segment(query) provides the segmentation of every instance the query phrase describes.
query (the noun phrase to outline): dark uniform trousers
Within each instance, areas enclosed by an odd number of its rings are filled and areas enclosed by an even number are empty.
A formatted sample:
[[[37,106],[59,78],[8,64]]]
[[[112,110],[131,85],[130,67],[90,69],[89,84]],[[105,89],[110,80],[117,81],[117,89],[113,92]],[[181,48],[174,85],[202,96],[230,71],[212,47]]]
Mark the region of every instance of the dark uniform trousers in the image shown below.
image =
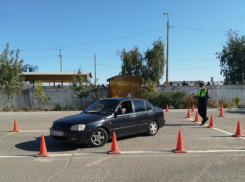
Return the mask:
[[[204,122],[207,118],[206,114],[207,116],[207,103],[200,103],[198,106],[198,112],[199,114],[203,119]]]

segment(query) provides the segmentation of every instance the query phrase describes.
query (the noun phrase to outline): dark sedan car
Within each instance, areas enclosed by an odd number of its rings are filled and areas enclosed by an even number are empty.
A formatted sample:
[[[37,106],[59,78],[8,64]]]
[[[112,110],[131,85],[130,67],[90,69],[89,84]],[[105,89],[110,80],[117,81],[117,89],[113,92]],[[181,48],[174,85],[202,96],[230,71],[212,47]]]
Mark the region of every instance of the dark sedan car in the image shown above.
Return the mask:
[[[140,133],[146,133],[151,136],[155,135],[160,127],[163,127],[165,124],[164,113],[162,109],[154,106],[146,100],[138,98],[105,98],[97,101],[88,107],[85,111],[80,114],[75,115],[67,117],[54,121],[53,125],[50,129],[50,136],[55,139],[67,142],[84,143],[91,144],[92,146],[99,147],[104,145],[112,136],[113,132],[116,132],[116,136],[118,137]]]

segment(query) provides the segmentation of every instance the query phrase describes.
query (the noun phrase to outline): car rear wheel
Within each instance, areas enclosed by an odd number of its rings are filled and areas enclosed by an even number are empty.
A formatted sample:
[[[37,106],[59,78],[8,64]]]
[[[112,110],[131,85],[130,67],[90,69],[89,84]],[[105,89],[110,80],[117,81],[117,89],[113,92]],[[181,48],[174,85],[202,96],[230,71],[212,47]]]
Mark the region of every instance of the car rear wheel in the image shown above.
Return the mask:
[[[99,128],[97,129],[92,133],[91,138],[91,145],[95,147],[100,147],[104,145],[108,140],[108,135],[106,131],[102,128]]]
[[[148,126],[147,133],[147,135],[152,136],[153,136],[157,133],[158,129],[158,125],[156,121],[151,121]]]

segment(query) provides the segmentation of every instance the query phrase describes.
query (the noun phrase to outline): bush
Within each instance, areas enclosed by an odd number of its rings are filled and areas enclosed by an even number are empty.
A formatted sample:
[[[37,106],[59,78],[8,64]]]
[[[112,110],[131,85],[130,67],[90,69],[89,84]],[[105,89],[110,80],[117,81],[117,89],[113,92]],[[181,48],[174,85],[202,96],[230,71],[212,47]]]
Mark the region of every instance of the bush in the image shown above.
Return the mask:
[[[46,107],[45,106],[44,111],[52,111],[52,108],[48,107]]]
[[[183,103],[184,99],[187,95],[187,93],[183,91],[176,91],[178,92],[174,92],[171,94],[170,101],[170,106],[173,106],[173,108],[178,109],[183,108]]]
[[[227,101],[225,100],[221,100],[222,105],[223,103],[223,108],[230,108],[235,106],[236,105],[232,102]]]
[[[217,108],[218,107],[218,103],[216,99],[210,99],[208,103],[208,107],[211,108]]]
[[[233,101],[237,107],[239,105],[240,99],[239,97],[235,97],[234,99],[233,97]]]
[[[169,108],[172,108],[172,106],[170,102],[170,98],[172,93],[170,92],[161,92],[155,99],[157,103],[157,106],[161,108],[166,108],[167,104],[169,105]]]
[[[198,105],[198,98],[196,94],[192,93],[192,94],[187,96],[187,94],[184,98],[183,101],[182,108],[189,109],[187,108],[192,108],[193,103],[196,108]]]
[[[157,96],[158,98],[158,94],[154,92],[155,93],[152,93],[144,94],[144,96],[142,95],[141,97],[147,100],[153,104],[154,106],[158,106],[159,108],[158,104],[159,106],[159,102]]]
[[[141,88],[140,95],[141,98],[144,98],[148,96],[148,94],[149,94],[153,93],[151,94],[155,93],[156,95],[156,87],[154,85],[148,84],[146,85],[145,85]]]
[[[55,107],[53,109],[53,111],[62,111],[63,109],[64,108],[60,105],[59,104],[55,105]]]
[[[182,91],[178,91],[176,92],[165,92],[157,93],[153,92],[146,94],[144,94],[144,97],[142,97],[150,102],[155,106],[165,109],[167,104],[169,105],[169,108],[173,108],[178,109],[184,107],[182,106],[185,95],[186,97],[186,92]]]
[[[245,108],[245,105],[243,104],[239,105],[238,104],[238,108]]]

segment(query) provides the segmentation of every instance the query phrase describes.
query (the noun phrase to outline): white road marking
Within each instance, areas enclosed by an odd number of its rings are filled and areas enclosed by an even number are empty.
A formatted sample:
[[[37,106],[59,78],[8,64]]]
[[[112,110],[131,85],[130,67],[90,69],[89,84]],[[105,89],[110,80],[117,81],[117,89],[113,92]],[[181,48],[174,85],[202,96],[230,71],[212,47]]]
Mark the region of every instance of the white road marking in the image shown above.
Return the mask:
[[[50,156],[54,157],[67,156],[72,156],[74,154],[50,154]]]
[[[0,140],[6,137],[15,133],[17,132],[11,132],[7,134],[1,137],[0,136]]]
[[[227,134],[231,136],[235,134],[233,134],[228,132],[217,128],[211,128],[213,129],[221,132]],[[236,138],[244,139],[245,141],[245,137],[238,137]],[[187,118],[188,119],[194,121],[193,119]],[[206,125],[206,124],[203,126],[208,126],[210,125]],[[201,122],[197,122],[195,123],[199,123]]]
[[[18,156],[0,156],[0,158],[23,158],[30,157],[34,157],[34,155],[20,155]]]
[[[21,132],[50,132],[50,130],[21,130]]]
[[[170,150],[164,150],[160,151],[123,151],[120,153],[127,154],[132,154],[147,153],[152,153],[150,154],[157,153],[168,153],[173,151]]]
[[[109,154],[108,156],[101,158],[93,162],[89,163],[84,166],[89,167],[90,167],[94,165],[96,165],[110,158],[111,157]]]
[[[245,152],[245,150],[211,150],[197,151],[189,151],[187,150],[188,153],[213,153],[228,152]]]
[[[104,152],[103,156],[107,155],[107,157],[104,157],[102,158],[95,153],[86,153],[85,152],[86,156],[82,156],[82,153],[77,153],[73,154],[52,154],[48,157],[38,157],[35,159],[40,159],[40,160],[44,159],[48,161],[49,159],[52,160],[55,158],[60,157],[65,157],[69,156],[73,158],[97,158],[101,159],[88,164],[86,165],[89,166],[94,165],[108,159],[110,156],[114,156],[112,155],[108,155],[105,153]],[[132,156],[138,156],[133,154],[155,154],[151,156],[179,156],[180,154],[172,154],[173,155],[165,154],[163,153],[173,153],[173,151],[169,150],[162,150],[157,151],[122,151],[122,154],[126,154],[124,155],[115,155],[118,156],[125,156],[123,157]],[[195,151],[187,150],[188,153],[220,153],[239,152],[245,152],[245,150],[205,150]],[[22,158],[31,157],[35,158],[35,155],[20,155],[18,156],[0,156],[0,158]],[[181,156],[185,156],[188,154],[181,154],[181,155]],[[159,154],[162,153],[161,155]],[[101,155],[100,153],[99,155]],[[128,153],[129,155],[127,155]],[[131,153],[132,155],[130,155]],[[156,154],[158,155],[155,155]]]

